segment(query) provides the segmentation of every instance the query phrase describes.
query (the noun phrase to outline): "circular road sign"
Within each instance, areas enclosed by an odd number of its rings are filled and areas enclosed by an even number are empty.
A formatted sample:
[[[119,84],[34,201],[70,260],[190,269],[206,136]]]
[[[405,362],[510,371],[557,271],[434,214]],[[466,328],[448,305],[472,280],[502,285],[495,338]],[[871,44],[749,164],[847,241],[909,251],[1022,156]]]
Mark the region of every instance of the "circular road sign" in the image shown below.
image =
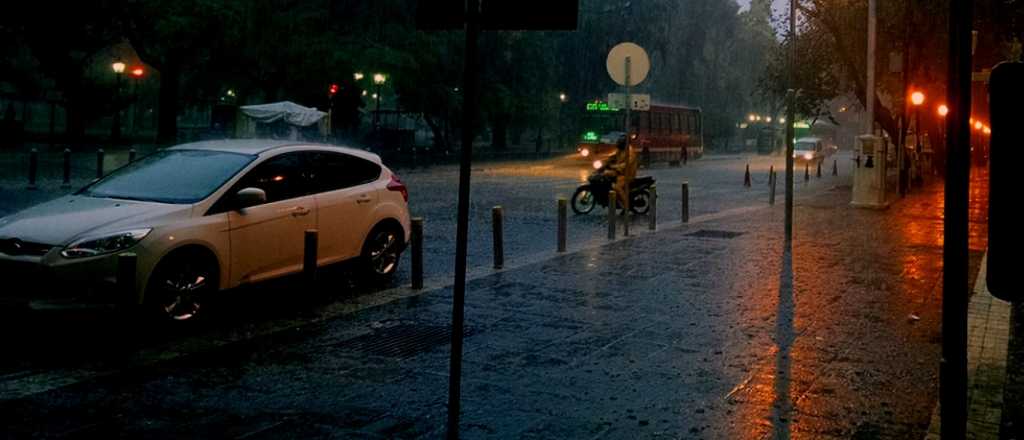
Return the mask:
[[[625,42],[619,44],[612,48],[608,55],[606,63],[607,70],[611,78],[620,85],[625,86],[635,86],[643,82],[650,70],[650,61],[646,52],[642,47],[630,42]],[[630,84],[626,85],[625,65],[625,61],[628,56],[630,59]]]

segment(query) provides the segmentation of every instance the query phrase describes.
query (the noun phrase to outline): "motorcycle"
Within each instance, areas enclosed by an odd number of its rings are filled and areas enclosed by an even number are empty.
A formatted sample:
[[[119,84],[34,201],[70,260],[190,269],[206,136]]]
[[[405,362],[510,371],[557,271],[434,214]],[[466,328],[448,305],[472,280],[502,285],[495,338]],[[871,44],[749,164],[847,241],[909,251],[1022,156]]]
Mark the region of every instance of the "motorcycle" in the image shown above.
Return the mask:
[[[604,175],[604,167],[598,169],[588,177],[588,183],[582,185],[576,189],[571,200],[571,207],[575,214],[589,214],[597,204],[605,208],[609,205],[608,195],[616,179]],[[654,185],[655,179],[649,176],[635,178],[630,185],[630,211],[639,215],[645,215],[650,210],[650,187]],[[624,208],[618,205],[617,209],[621,212]]]

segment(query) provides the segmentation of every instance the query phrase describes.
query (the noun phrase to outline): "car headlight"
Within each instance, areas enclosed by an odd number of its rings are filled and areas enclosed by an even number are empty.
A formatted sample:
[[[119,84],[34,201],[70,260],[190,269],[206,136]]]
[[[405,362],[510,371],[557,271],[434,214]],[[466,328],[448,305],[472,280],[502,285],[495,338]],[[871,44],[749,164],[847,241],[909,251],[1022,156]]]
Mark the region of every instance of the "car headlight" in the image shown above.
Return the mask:
[[[148,228],[141,229],[129,230],[97,237],[88,237],[80,239],[67,246],[61,251],[61,255],[66,258],[80,258],[101,255],[115,252],[129,248],[136,244],[148,235],[152,229]]]
[[[582,150],[581,148],[580,154],[584,157],[588,157],[590,153],[589,149],[585,148],[583,148]]]
[[[805,155],[804,153],[804,158],[807,160],[811,160],[813,157],[813,153],[806,153]]]
[[[594,169],[600,169],[603,165],[602,161],[601,160],[597,160],[592,163]]]

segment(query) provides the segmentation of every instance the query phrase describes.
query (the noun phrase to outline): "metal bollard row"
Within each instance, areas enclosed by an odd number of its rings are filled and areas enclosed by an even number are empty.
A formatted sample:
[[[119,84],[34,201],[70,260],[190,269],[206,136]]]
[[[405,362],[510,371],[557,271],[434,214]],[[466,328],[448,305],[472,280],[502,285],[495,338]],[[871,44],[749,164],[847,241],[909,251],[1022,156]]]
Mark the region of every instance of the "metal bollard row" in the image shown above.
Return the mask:
[[[567,244],[567,199],[563,197],[560,197],[557,202],[558,210],[557,242],[557,252],[566,252]]]
[[[411,277],[412,275],[411,289],[423,289],[423,229],[424,219],[416,217],[411,219]]]
[[[499,205],[492,208],[493,256],[493,265],[494,269],[502,269],[504,264],[503,239],[503,207]]]
[[[306,288],[312,290],[316,288],[317,275],[318,229],[307,229],[304,233],[304,247],[302,273],[303,282]]]

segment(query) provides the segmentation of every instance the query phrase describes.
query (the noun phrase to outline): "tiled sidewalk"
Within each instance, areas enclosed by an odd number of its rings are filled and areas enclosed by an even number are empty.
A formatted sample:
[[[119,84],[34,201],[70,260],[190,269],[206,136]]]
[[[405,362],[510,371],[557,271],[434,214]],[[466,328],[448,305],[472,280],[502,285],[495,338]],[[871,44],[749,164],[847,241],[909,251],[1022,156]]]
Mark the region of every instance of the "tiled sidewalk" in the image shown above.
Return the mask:
[[[1010,304],[995,298],[988,292],[985,282],[985,260],[983,260],[969,305],[968,314],[968,406],[967,439],[998,439],[1003,402],[1003,392],[1005,383],[1010,320]],[[938,404],[933,414],[927,440],[938,440],[941,423]]]

